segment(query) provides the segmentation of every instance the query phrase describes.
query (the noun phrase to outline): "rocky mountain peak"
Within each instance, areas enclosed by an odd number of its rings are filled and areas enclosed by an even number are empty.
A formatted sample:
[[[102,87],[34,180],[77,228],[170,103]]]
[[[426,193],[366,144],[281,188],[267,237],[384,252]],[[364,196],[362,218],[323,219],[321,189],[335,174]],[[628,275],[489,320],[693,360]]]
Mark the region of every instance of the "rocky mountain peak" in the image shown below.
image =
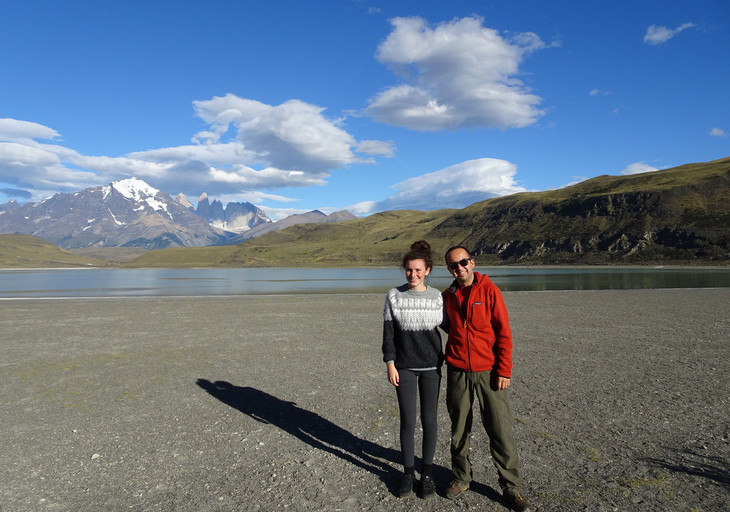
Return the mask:
[[[135,177],[113,182],[109,185],[114,188],[126,198],[139,201],[140,200],[149,197],[155,197],[159,191],[144,181]]]
[[[193,205],[182,192],[176,196],[175,200],[182,205],[189,209],[195,210],[193,209],[195,209]]]
[[[102,187],[103,199],[106,200],[113,191],[118,192],[124,198],[137,203],[144,203],[157,212],[161,210],[168,211],[167,202],[156,197],[161,192],[142,180],[135,177],[124,180],[113,182],[109,185]]]

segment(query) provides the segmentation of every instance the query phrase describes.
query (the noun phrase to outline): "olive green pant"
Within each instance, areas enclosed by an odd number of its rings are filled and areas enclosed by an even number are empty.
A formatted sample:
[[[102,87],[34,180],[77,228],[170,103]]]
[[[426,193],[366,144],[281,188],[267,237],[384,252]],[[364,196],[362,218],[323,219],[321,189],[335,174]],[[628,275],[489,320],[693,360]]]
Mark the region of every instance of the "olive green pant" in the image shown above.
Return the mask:
[[[451,450],[453,479],[466,483],[472,482],[472,471],[469,455],[469,438],[472,428],[472,406],[475,395],[478,398],[482,422],[490,440],[490,451],[499,476],[499,483],[503,491],[519,493],[523,490],[518,468],[519,464],[517,451],[513,441],[512,416],[506,397],[506,390],[496,391],[490,371],[478,372],[465,372],[449,366],[447,370],[447,408],[451,421]]]

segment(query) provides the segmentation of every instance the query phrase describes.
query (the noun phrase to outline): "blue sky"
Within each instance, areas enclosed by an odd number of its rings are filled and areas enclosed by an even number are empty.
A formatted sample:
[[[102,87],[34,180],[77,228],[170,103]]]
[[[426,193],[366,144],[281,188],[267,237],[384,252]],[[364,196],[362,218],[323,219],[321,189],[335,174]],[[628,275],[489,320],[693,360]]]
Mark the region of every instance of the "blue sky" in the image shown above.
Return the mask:
[[[348,0],[292,1],[76,1],[0,0],[0,203],[38,201],[59,192],[71,192],[135,176],[174,196],[182,191],[194,205],[202,192],[222,201],[251,201],[275,219],[316,208],[328,213],[343,208],[362,216],[382,210],[460,208],[487,198],[519,192],[559,188],[590,177],[650,171],[730,156],[730,4],[726,0],[704,1],[449,1]]]

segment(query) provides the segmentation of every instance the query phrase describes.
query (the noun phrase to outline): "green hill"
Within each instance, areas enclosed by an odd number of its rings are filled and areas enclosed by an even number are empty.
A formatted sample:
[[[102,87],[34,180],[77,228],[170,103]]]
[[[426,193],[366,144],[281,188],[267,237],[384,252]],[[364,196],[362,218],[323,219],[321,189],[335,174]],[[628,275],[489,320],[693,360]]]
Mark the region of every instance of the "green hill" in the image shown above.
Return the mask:
[[[414,241],[438,225],[455,210],[442,210],[433,212],[413,211],[391,211],[372,215],[368,217],[334,224],[300,224],[255,238],[236,246],[195,248],[180,248],[151,251],[127,264],[132,267],[229,267],[311,266],[338,267],[391,264],[400,259],[405,244],[406,248]]]
[[[457,237],[469,226],[461,241],[480,255],[495,257],[504,262],[565,263],[687,263],[729,261],[730,256],[730,157],[712,162],[686,165],[671,169],[630,176],[601,176],[560,190],[537,193],[518,194],[474,204],[446,220],[431,234],[451,233]]]
[[[712,162],[684,165],[676,168],[630,176],[600,176],[560,190],[519,194],[486,200],[461,210],[417,211],[389,211],[342,223],[298,225],[246,241],[238,246],[170,249],[149,252],[127,264],[136,267],[191,267],[348,266],[393,265],[414,240],[423,238],[430,242],[436,255],[441,255],[450,245],[463,244],[472,249],[482,264],[518,263],[525,264],[685,264],[700,263],[727,264],[730,260],[730,157]]]
[[[71,267],[92,267],[105,265],[105,261],[94,258],[79,256],[66,251],[40,238],[30,235],[8,234],[0,234],[0,267],[7,268],[48,268]]]

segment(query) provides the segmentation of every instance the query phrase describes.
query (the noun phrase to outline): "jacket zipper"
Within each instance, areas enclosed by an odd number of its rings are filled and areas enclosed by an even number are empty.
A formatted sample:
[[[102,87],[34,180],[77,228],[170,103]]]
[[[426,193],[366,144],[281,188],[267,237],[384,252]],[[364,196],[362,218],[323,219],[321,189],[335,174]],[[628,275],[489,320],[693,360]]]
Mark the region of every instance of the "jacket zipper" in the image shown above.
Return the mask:
[[[474,316],[472,310],[474,305],[467,304],[466,312],[466,316],[464,319],[464,326],[466,334],[467,363],[468,371],[472,372],[471,358],[469,328],[469,319]]]

